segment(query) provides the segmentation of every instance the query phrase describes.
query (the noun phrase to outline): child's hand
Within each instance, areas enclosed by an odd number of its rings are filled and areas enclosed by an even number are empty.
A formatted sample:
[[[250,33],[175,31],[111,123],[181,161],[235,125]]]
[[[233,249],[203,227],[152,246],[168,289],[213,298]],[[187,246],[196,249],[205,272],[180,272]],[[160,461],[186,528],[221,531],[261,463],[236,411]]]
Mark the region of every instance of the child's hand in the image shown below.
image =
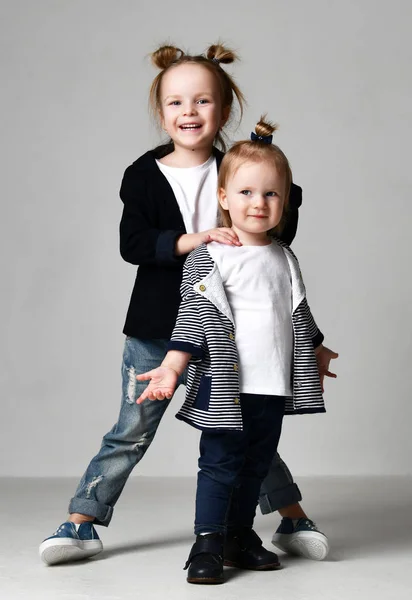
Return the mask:
[[[179,256],[187,254],[195,249],[203,243],[209,243],[213,241],[233,246],[242,246],[241,242],[240,242],[236,233],[230,228],[222,227],[212,229],[198,233],[181,235],[177,240],[175,248],[175,252],[176,256]]]
[[[230,228],[225,227],[221,227],[202,232],[201,233],[202,239],[202,243],[209,243],[213,241],[227,245],[242,246],[236,233]]]
[[[329,365],[331,360],[338,358],[339,354],[322,345],[315,350],[315,351],[318,368],[322,390],[322,394],[324,391],[324,377],[336,378],[337,375],[329,371]]]
[[[140,381],[151,380],[149,384],[137,400],[136,403],[140,404],[147,398],[150,400],[164,400],[165,398],[170,399],[175,391],[178,379],[178,375],[176,371],[169,367],[159,367],[148,372],[136,376],[136,379]]]

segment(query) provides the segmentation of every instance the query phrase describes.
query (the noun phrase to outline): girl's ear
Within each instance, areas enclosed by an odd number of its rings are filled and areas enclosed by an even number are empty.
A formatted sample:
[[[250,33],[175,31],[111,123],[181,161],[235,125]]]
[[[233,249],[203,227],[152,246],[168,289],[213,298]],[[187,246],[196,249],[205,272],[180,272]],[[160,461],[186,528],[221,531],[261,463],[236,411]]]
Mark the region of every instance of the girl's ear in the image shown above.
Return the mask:
[[[225,191],[224,188],[219,188],[218,193],[218,199],[221,206],[224,210],[228,210],[227,196]]]

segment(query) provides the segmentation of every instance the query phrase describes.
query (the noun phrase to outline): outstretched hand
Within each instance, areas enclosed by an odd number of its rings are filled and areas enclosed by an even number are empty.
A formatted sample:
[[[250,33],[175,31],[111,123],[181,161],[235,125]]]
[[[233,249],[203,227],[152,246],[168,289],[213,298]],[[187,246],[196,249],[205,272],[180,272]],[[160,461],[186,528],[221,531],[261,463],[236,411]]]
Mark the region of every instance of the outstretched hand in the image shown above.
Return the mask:
[[[169,367],[163,367],[161,366],[157,368],[145,373],[136,376],[137,381],[143,381],[150,380],[149,384],[140,396],[136,401],[137,404],[141,404],[147,397],[150,400],[162,400],[171,398],[176,388],[178,379],[178,373],[173,369]]]
[[[321,345],[319,349],[318,348],[316,352],[316,356],[322,391],[323,394],[324,390],[324,377],[336,378],[338,376],[329,370],[330,360],[338,358],[339,354],[331,350],[325,346]]]

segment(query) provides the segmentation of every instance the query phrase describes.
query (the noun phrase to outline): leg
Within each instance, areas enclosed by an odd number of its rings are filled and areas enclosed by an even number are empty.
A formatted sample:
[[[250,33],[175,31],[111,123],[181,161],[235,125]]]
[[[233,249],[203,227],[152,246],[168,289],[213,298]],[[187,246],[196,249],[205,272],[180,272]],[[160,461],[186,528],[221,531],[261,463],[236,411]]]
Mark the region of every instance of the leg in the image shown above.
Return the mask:
[[[200,441],[200,449],[199,468],[197,484],[195,527],[194,531],[196,535],[211,532],[226,533],[226,520],[233,488],[243,464],[249,436],[249,424],[244,420],[244,430],[230,432],[203,432]]]
[[[276,511],[286,511],[290,507],[295,507],[302,499],[300,491],[293,479],[292,475],[287,466],[280,457],[278,453],[276,453],[270,465],[268,473],[262,484],[259,499],[259,503],[262,514],[267,514]],[[290,514],[282,514],[282,516],[287,516],[291,518],[299,518],[306,515],[304,513],[297,516]]]
[[[280,566],[277,556],[263,548],[262,542],[252,528],[261,484],[269,469],[271,457],[275,454],[280,436],[284,411],[285,398],[281,397],[241,394],[242,410],[250,405],[253,415],[249,444],[245,461],[239,475],[232,499],[228,520],[228,529],[225,547],[225,564],[242,568],[258,570],[272,570]]]
[[[244,431],[222,432],[203,432],[200,441],[200,451],[198,481],[196,499],[195,533],[197,537],[185,566],[188,571],[187,579],[188,583],[212,584],[223,583],[223,544],[226,518],[232,490],[238,473],[243,463],[247,445],[248,433],[248,423],[244,418]]]
[[[148,383],[135,380],[137,374],[157,367],[163,359],[166,351],[166,342],[162,340],[139,340],[132,338],[126,338],[122,367],[122,397],[119,418],[113,428],[104,436],[100,450],[90,463],[82,478],[69,506],[69,512],[84,514],[93,517],[95,523],[106,526],[110,523],[115,505],[132,470],[144,455],[153,440],[162,417],[170,401],[147,401],[140,405],[136,405],[136,399]]]
[[[122,369],[122,398],[119,419],[110,432],[104,436],[99,453],[91,461],[70,503],[69,509],[71,522],[67,522],[60,526],[54,535],[44,541],[40,547],[40,555],[47,564],[54,564],[91,556],[102,550],[102,544],[92,524],[83,521],[91,521],[106,526],[110,523],[114,507],[133,468],[141,460],[154,437],[161,419],[170,401],[148,401],[140,405],[134,403],[146,384],[135,381],[135,375],[158,366],[165,356],[166,340],[139,340],[128,337],[125,342]]]
[[[266,476],[271,465],[272,457],[276,452],[281,433],[284,411],[285,399],[282,397],[241,394],[242,409],[251,406],[254,412],[248,449],[246,459],[239,475],[229,517],[230,526],[252,527],[255,514],[255,507],[256,488],[259,484],[258,497],[260,492],[262,483]],[[255,409],[260,405],[259,411]]]
[[[281,550],[316,560],[323,560],[329,552],[329,544],[326,536],[318,530],[316,525],[306,514],[299,503],[302,499],[301,494],[287,466],[277,453],[270,466],[269,472],[262,485],[259,500],[260,510],[264,515],[278,510],[283,519],[279,527],[273,536],[272,543]]]

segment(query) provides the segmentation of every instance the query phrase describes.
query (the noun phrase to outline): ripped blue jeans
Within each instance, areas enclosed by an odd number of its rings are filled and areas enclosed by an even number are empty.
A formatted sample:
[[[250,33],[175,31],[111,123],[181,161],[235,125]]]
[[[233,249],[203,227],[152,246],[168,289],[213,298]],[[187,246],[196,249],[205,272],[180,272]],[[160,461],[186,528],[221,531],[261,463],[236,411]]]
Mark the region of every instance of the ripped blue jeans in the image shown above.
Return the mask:
[[[90,462],[69,505],[69,512],[85,514],[93,517],[96,524],[108,526],[113,514],[114,507],[133,469],[143,456],[154,438],[163,415],[171,400],[159,401],[146,401],[137,406],[136,401],[149,382],[138,382],[135,377],[160,365],[166,353],[167,340],[144,340],[128,337],[125,341],[122,366],[122,393],[120,413],[117,423],[113,427],[103,438],[99,452]],[[269,472],[262,486],[259,502],[262,513],[268,513],[297,502],[301,500],[301,494],[284,462],[276,454]],[[185,374],[179,379],[179,385],[184,384]]]

